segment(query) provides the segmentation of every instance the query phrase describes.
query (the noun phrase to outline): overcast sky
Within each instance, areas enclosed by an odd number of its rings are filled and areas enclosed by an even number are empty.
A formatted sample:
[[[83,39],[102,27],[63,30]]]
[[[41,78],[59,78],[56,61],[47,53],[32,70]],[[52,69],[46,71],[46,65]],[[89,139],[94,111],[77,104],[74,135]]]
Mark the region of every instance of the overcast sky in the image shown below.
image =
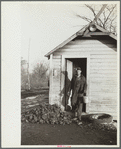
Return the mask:
[[[47,60],[44,56],[46,53],[50,51],[64,40],[65,40],[74,33],[78,30],[84,25],[89,23],[85,21],[76,17],[75,14],[78,13],[84,15],[86,14],[83,12],[86,12],[84,7],[81,7],[82,5],[68,3],[42,3],[38,2],[34,3],[33,2],[31,3],[25,3],[21,4],[21,14],[22,34],[22,39],[21,56],[26,59],[27,59],[28,55],[29,41],[30,38],[30,63],[32,64],[38,62],[42,59]]]
[[[86,16],[92,17],[92,15],[89,10],[84,8],[81,2],[4,2],[6,3],[2,3],[2,9],[3,23],[5,28],[5,32],[8,33],[7,29],[10,28],[10,25],[15,28],[19,28],[17,27],[20,26],[21,41],[21,55],[24,59],[28,60],[28,55],[29,41],[30,39],[30,67],[44,59],[45,60],[47,60],[47,58],[43,56],[46,54],[54,48],[63,41],[65,40],[81,28],[88,23],[88,22],[76,17],[75,14],[88,15]]]
[[[21,46],[20,48],[21,52],[21,56],[24,59],[28,60],[28,49],[30,50],[29,54],[30,60],[29,59],[30,65],[30,69],[32,69],[33,65],[40,62],[42,60],[47,60],[47,58],[43,56],[46,54],[65,40],[88,23],[82,19],[76,17],[76,13],[77,14],[93,19],[93,15],[91,11],[83,5],[85,4],[81,2],[5,2],[3,3],[2,4],[2,9],[3,23],[5,30],[7,36],[8,32],[10,32],[11,28],[11,27],[17,31],[18,26],[20,30],[20,42]],[[100,6],[98,2],[97,1],[98,7],[97,6],[98,10],[99,11],[101,7]],[[30,40],[30,44],[29,46],[29,42]],[[6,30],[9,29],[8,31]]]

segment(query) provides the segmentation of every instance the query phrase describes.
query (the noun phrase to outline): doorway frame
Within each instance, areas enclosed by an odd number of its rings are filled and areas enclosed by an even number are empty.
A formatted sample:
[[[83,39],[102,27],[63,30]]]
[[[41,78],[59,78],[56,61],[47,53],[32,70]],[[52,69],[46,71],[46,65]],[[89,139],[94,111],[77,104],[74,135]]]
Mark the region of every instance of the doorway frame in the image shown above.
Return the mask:
[[[81,56],[77,55],[62,55],[62,59],[61,57],[62,61],[61,70],[61,91],[63,89],[65,80],[65,77],[62,72],[66,71],[66,59],[71,58],[86,58],[87,60],[87,65],[86,63],[87,67],[86,74],[87,85],[87,89],[88,103],[86,105],[86,111],[84,111],[88,113],[89,111],[89,105],[90,101],[89,103],[90,99],[90,79],[89,81],[90,75],[90,54],[86,54],[84,55],[79,55]]]

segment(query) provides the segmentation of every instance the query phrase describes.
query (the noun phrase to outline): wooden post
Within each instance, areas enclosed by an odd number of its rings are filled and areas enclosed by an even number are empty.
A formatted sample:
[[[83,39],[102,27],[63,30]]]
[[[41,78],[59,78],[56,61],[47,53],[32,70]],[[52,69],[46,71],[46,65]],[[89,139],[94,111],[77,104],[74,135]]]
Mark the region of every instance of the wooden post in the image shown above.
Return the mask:
[[[51,54],[50,57],[50,66],[49,75],[50,73],[49,82],[49,104],[52,104],[52,100],[53,88],[53,65],[52,61],[53,57],[53,54]]]
[[[94,23],[99,17],[107,5],[108,4],[104,4],[103,6],[95,17],[94,19],[90,24],[90,25],[93,24],[94,24]],[[88,34],[89,32],[89,30],[88,27],[84,34],[84,36]]]

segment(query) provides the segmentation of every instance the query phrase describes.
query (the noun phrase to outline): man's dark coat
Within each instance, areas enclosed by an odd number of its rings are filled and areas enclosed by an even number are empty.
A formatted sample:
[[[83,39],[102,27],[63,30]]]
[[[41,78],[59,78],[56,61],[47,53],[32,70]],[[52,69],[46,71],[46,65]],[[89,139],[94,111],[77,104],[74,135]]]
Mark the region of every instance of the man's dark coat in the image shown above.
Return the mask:
[[[72,78],[71,85],[72,93],[72,97],[71,101],[72,99],[71,103],[72,101],[72,106],[74,106],[77,102],[77,98],[79,97],[83,97],[84,95],[85,92],[86,94],[87,85],[85,77],[82,75],[79,77],[75,76]]]

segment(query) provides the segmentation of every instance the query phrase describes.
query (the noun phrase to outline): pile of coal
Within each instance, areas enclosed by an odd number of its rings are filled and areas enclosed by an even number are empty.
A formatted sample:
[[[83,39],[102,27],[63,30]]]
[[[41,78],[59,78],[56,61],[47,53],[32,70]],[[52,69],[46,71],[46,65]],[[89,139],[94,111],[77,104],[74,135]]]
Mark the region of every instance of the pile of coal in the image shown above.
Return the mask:
[[[63,125],[66,124],[70,124],[72,123],[72,119],[71,115],[66,113],[67,112],[63,112],[57,105],[51,105],[47,103],[42,103],[44,104],[39,105],[39,107],[34,108],[24,113],[22,113],[21,117],[21,121],[24,122],[36,123],[45,124],[43,123],[52,124],[59,124]]]

